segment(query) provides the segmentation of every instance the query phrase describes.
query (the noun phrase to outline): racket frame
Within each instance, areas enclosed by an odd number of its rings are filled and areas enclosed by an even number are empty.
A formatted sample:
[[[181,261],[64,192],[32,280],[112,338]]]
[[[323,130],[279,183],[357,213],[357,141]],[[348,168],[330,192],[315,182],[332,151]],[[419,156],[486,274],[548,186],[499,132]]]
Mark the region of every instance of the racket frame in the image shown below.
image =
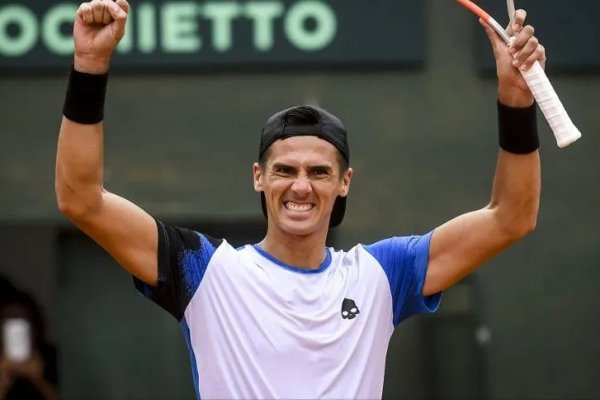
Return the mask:
[[[507,0],[507,9],[509,18],[509,22],[511,26],[513,25],[516,11],[514,0]]]
[[[573,123],[552,86],[538,60],[537,61],[526,71],[520,71],[535,97],[547,120],[556,139],[558,147],[563,148],[576,141],[581,137],[581,133]],[[502,38],[506,45],[510,46],[512,38],[500,24],[478,5],[469,0],[455,0],[459,3],[472,12],[485,22]],[[507,6],[510,14],[511,6],[514,8],[514,1],[507,0]]]

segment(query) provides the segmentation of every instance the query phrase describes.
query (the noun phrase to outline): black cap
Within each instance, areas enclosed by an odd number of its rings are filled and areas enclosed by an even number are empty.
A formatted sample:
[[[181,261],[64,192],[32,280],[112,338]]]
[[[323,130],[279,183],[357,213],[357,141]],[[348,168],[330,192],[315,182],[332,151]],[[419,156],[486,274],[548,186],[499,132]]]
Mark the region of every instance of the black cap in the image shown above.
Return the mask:
[[[279,111],[268,119],[263,128],[259,150],[259,160],[271,144],[280,139],[284,139],[295,136],[315,136],[327,141],[336,147],[345,160],[349,163],[349,147],[347,139],[347,132],[340,119],[327,111],[321,108],[313,106],[298,106]],[[330,220],[329,227],[335,227],[340,225],[345,215],[346,201],[346,197],[338,196],[335,201]],[[288,121],[288,115],[291,111],[302,110],[302,109],[311,111],[311,114],[316,116],[314,123],[293,124]],[[268,218],[264,193],[261,193],[261,203],[264,216]]]

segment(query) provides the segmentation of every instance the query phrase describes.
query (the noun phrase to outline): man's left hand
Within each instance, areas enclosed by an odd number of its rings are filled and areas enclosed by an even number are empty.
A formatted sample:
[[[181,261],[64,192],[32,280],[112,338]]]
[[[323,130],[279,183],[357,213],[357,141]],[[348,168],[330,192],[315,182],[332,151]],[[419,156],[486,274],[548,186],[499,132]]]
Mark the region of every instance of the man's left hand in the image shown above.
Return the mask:
[[[514,107],[527,107],[533,103],[533,97],[519,70],[528,70],[536,61],[540,61],[541,67],[545,67],[546,58],[545,49],[534,35],[534,28],[530,25],[525,25],[526,11],[521,9],[516,11],[513,24],[507,28],[507,33],[514,37],[512,44],[508,47],[491,27],[484,22],[480,21],[484,27],[492,45],[496,62],[497,72],[499,83],[499,99],[503,104]]]

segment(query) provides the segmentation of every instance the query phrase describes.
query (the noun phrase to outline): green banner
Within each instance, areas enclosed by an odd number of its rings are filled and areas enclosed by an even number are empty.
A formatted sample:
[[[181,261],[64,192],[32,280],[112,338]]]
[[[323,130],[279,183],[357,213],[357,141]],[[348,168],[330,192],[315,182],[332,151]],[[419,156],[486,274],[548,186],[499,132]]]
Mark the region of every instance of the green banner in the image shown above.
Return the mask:
[[[422,63],[424,55],[424,4],[419,0],[238,0],[184,1],[132,0],[126,35],[120,44],[113,64],[137,69],[208,68],[235,66],[284,66],[291,67],[320,66],[352,67],[359,66],[410,66]],[[61,1],[49,2],[35,0],[13,1],[0,2],[0,69],[45,69],[63,67],[71,61],[73,49],[72,26],[78,3]]]

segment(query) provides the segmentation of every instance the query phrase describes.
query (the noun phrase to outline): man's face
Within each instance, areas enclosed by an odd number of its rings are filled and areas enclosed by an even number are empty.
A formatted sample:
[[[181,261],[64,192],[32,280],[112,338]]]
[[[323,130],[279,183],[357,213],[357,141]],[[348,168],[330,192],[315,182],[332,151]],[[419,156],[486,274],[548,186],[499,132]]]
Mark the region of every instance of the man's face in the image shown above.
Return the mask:
[[[296,136],[274,142],[267,151],[268,156],[263,168],[256,162],[253,167],[255,191],[265,193],[269,223],[269,228],[273,223],[281,231],[294,235],[307,235],[328,229],[331,212],[337,196],[347,196],[352,173],[351,168],[340,173],[339,152],[332,144],[315,136]]]

